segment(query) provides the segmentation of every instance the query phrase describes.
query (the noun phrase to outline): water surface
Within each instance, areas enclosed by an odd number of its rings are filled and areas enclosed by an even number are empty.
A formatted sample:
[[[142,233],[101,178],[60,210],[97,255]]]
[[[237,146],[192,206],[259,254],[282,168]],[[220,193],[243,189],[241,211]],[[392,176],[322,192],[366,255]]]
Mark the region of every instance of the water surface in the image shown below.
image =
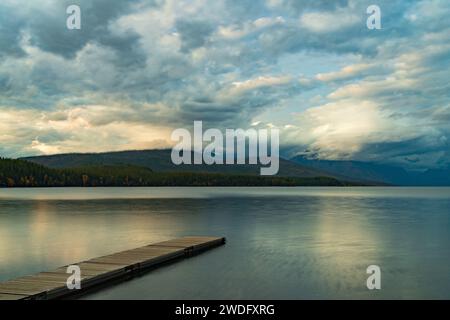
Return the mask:
[[[68,188],[46,189],[0,189],[0,281],[23,275],[42,271],[79,261],[176,237],[190,235],[227,236],[226,245],[190,259],[184,260],[113,287],[88,295],[85,299],[269,299],[354,298],[371,299],[394,298],[450,298],[450,188],[354,188]],[[379,265],[382,270],[382,290],[370,291],[366,288],[366,267],[373,264]]]

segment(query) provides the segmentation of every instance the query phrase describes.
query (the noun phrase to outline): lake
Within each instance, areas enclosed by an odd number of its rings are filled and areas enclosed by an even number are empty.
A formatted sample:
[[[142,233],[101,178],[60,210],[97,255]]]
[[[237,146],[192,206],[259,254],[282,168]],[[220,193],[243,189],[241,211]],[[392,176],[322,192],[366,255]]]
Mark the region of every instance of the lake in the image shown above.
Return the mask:
[[[291,188],[67,188],[45,189],[0,189],[0,281],[51,269],[72,263],[181,236],[196,235],[227,236],[227,244],[190,259],[180,261],[131,280],[87,295],[84,299],[380,299],[396,298],[401,299],[450,299],[450,188],[339,187]],[[382,290],[368,290],[366,286],[366,268],[370,265],[379,265],[382,273]]]

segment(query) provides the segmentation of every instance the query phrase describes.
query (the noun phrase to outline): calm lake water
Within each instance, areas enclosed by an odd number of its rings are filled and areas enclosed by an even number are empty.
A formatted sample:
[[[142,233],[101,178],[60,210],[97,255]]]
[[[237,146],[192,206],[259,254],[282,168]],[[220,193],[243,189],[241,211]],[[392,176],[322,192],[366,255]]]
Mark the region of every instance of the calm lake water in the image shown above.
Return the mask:
[[[227,244],[195,257],[153,271],[143,276],[88,295],[84,299],[312,299],[316,298],[337,299],[429,298],[450,299],[450,188],[373,188],[114,188],[0,189],[0,281],[53,268],[107,254],[181,236],[192,235],[227,236]],[[382,290],[369,291],[366,286],[366,268],[373,264],[380,266],[382,271]]]

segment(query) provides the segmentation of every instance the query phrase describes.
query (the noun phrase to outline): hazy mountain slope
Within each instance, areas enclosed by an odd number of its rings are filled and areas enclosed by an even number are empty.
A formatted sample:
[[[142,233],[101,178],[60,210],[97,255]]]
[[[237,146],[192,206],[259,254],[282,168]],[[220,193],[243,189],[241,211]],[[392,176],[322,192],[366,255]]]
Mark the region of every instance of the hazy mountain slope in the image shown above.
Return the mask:
[[[182,165],[176,166],[171,161],[171,150],[142,150],[140,151],[129,151],[98,153],[89,153],[83,154],[79,153],[54,155],[48,156],[27,157],[22,159],[43,165],[52,168],[67,168],[91,165],[131,165],[149,168],[157,172],[198,172],[259,175],[261,165]],[[280,159],[280,168],[278,176],[304,177],[333,176],[318,169],[306,167],[284,159]]]
[[[444,169],[434,169],[423,172],[412,172],[396,166],[384,165],[367,162],[351,161],[341,161],[325,160],[307,159],[302,156],[296,156],[290,160],[307,167],[323,171],[340,179],[352,181],[374,181],[387,184],[403,186],[450,186],[450,168]]]
[[[305,166],[328,172],[332,174],[338,175],[349,178],[364,181],[375,181],[383,183],[398,185],[407,185],[411,183],[411,178],[405,170],[401,168],[356,161],[344,161],[322,160],[308,159],[302,156],[298,156],[291,159],[292,161]]]
[[[419,179],[418,179],[422,186],[423,185],[445,186],[450,186],[450,168],[445,168],[447,169],[432,169],[428,170],[421,174],[420,173]]]

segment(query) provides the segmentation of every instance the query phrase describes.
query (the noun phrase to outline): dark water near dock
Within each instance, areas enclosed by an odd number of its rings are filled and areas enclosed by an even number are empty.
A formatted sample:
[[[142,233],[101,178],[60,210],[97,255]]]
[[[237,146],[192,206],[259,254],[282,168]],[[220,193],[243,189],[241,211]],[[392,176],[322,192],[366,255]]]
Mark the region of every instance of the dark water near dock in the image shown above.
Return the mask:
[[[102,188],[92,189],[72,188],[50,189],[0,189],[0,281],[46,270],[87,259],[168,239],[188,235],[227,236],[226,245],[190,259],[166,266],[143,276],[86,296],[87,299],[234,299],[389,298],[431,298],[450,299],[450,188],[378,188]],[[370,291],[366,288],[366,267],[373,264],[380,265],[382,272],[382,290]]]

